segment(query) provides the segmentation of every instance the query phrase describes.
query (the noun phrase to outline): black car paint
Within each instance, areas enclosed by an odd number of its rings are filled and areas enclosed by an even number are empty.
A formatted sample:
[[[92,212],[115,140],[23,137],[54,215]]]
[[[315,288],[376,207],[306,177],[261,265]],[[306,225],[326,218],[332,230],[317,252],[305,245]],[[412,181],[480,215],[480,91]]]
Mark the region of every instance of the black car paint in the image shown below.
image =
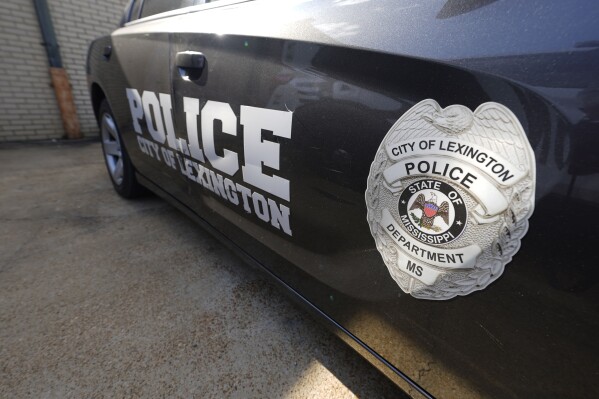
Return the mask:
[[[88,71],[93,99],[104,94],[109,102],[141,180],[183,208],[268,271],[344,330],[342,335],[407,391],[418,384],[431,394],[442,397],[592,397],[599,393],[595,380],[599,372],[597,254],[599,192],[597,188],[599,133],[599,49],[598,8],[590,2],[514,4],[510,2],[431,2],[417,8],[395,1],[386,13],[359,5],[350,13],[331,2],[286,6],[290,12],[277,20],[277,35],[266,35],[254,22],[241,26],[225,22],[219,34],[209,33],[210,21],[237,15],[255,16],[258,1],[139,23],[129,27],[130,33],[99,39],[89,48]],[[404,294],[392,280],[375,247],[366,222],[364,195],[369,168],[378,146],[390,127],[411,106],[424,98],[433,98],[443,106],[460,103],[472,109],[489,100],[504,104],[516,114],[525,129],[537,160],[536,208],[519,252],[498,281],[481,292],[443,302],[421,301]],[[238,117],[241,105],[293,111],[292,140],[281,140],[281,176],[291,180],[292,238],[217,200],[214,195],[139,153],[125,92],[126,87],[173,94],[176,136],[186,137],[179,101],[184,96],[229,103]],[[208,62],[203,82],[183,82],[173,64],[177,51],[202,51]],[[327,22],[358,26],[358,34],[336,37],[321,28]],[[241,126],[236,137],[217,137],[217,144],[243,154]],[[186,32],[181,20],[197,20],[197,31]],[[110,44],[114,51],[109,61],[103,57],[103,49]],[[360,20],[359,12],[372,14]]]

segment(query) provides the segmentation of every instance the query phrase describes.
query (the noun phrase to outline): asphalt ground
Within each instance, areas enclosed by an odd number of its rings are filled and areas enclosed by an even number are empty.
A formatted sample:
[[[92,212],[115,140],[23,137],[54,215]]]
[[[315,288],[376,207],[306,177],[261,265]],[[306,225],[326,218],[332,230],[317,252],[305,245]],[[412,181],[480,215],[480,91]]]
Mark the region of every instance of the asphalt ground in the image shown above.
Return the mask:
[[[134,201],[123,200],[114,193],[103,163],[99,142],[87,142],[76,144],[0,144],[0,398],[129,397],[273,398],[392,398],[401,395],[383,376],[283,294],[261,273],[248,266],[202,229],[165,202],[153,196]]]

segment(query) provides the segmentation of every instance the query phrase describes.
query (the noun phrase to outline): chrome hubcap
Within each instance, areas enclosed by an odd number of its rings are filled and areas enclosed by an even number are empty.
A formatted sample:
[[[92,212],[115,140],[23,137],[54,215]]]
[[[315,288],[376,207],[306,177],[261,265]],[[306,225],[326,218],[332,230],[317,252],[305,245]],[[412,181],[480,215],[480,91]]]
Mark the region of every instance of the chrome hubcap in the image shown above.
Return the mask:
[[[103,113],[101,127],[101,134],[102,144],[104,151],[106,163],[111,177],[116,184],[119,185],[123,182],[123,161],[120,140],[117,131],[116,125],[111,115]]]

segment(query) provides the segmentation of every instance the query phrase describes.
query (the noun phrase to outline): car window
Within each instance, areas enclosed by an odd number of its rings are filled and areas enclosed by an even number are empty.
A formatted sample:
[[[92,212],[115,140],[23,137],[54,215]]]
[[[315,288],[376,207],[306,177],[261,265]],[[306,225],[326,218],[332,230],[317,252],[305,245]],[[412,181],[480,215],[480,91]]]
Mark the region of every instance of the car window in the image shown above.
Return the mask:
[[[181,8],[192,6],[198,3],[197,0],[145,0],[142,10],[140,18],[142,18],[161,13]],[[200,4],[204,3],[203,0]]]

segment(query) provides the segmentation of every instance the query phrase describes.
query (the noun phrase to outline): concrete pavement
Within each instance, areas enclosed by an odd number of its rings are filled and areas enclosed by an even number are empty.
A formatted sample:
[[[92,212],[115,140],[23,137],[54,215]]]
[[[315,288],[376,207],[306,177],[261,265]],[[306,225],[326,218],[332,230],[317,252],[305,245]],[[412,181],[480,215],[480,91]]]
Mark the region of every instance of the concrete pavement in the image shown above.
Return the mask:
[[[398,397],[398,391],[373,368],[279,292],[266,278],[238,259],[211,236],[163,201],[153,196],[132,202],[123,200],[114,193],[105,170],[98,142],[74,144],[3,144],[0,149],[0,397],[115,397],[304,398]]]

